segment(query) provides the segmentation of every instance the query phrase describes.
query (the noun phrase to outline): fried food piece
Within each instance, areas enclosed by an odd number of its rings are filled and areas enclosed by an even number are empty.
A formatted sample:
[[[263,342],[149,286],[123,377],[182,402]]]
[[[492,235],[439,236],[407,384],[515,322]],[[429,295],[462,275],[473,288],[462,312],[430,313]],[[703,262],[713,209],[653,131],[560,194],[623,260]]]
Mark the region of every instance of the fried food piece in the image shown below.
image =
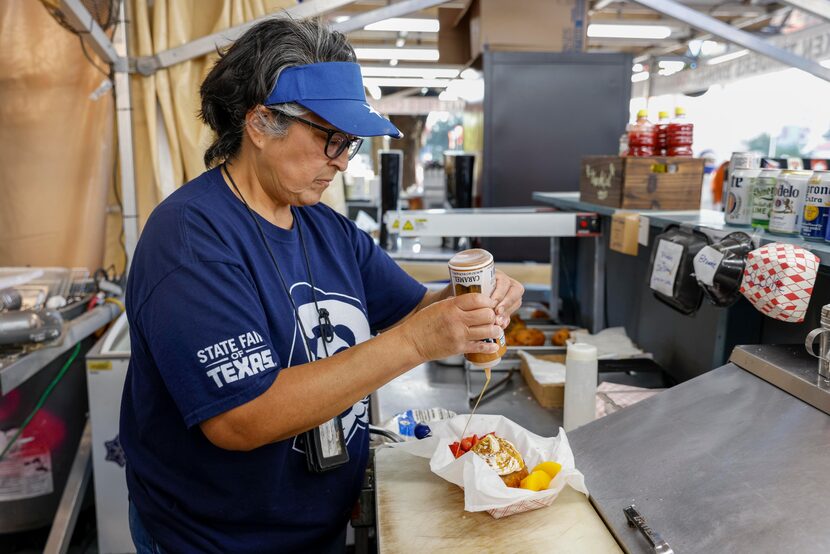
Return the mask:
[[[551,316],[546,311],[538,309],[537,309],[533,311],[531,315],[531,319],[547,319]]]
[[[526,327],[525,323],[518,315],[514,314],[510,316],[510,322],[505,330],[505,334],[508,335],[518,330]]]
[[[483,459],[500,477],[508,487],[518,488],[524,478],[528,476],[528,470],[521,456],[513,444],[505,439],[498,437],[493,434],[488,434],[472,447],[472,451]]]
[[[552,335],[551,340],[552,345],[557,346],[565,346],[570,336],[569,330],[564,328],[558,330]]]
[[[517,346],[544,346],[546,339],[544,333],[538,329],[530,328],[518,329],[513,335],[513,339],[517,344]]]

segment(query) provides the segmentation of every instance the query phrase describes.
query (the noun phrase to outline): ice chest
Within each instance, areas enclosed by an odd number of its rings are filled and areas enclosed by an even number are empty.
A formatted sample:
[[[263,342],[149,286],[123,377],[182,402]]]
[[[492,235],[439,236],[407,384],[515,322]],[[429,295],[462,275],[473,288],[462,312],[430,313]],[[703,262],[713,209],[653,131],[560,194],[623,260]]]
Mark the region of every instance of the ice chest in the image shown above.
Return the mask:
[[[526,382],[531,390],[533,395],[541,406],[545,408],[562,408],[564,405],[564,396],[565,384],[540,384],[534,377],[530,370],[526,361],[521,357],[521,373]],[[566,359],[565,354],[553,354],[551,355],[543,355],[533,356],[539,359],[564,364]]]
[[[583,158],[580,177],[581,201],[619,208],[645,210],[699,210],[705,160],[685,157],[639,157],[593,156]]]

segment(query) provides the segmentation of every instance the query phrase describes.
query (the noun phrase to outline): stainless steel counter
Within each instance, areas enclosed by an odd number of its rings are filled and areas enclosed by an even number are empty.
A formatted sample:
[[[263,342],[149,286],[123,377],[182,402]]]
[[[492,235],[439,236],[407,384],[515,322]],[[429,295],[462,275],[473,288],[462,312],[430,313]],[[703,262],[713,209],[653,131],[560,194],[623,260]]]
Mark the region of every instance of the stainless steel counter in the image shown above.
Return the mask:
[[[830,416],[731,363],[568,434],[578,466],[583,471],[595,506],[614,535],[629,553],[650,553],[645,539],[628,527],[622,509],[634,502],[651,527],[663,536],[677,553],[727,553],[830,552],[830,528],[826,524],[830,493],[827,465],[830,454]]]
[[[382,424],[397,414],[410,409],[444,408],[459,413],[470,413],[466,398],[466,388],[463,367],[445,366],[435,363],[428,363],[417,367],[392,381],[377,391],[372,397],[373,423]],[[535,400],[520,373],[516,371],[504,388],[493,397],[483,400],[476,413],[503,415],[535,433],[545,436],[555,436],[562,421],[562,409],[544,409]],[[484,372],[473,372],[470,387],[478,392],[484,384]],[[499,380],[503,374],[493,373],[493,382]]]

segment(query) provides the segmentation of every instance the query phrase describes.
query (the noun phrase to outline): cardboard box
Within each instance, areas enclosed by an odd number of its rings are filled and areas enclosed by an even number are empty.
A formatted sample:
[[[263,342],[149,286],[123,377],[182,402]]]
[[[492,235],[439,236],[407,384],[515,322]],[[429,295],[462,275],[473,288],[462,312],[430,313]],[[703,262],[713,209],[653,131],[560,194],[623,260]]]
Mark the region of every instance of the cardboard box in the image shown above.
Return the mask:
[[[465,65],[471,60],[469,26],[468,19],[463,19],[466,10],[459,8],[438,8],[439,29],[438,36],[439,62],[443,64],[452,64]]]
[[[581,201],[624,209],[649,210],[699,210],[705,162],[701,159],[681,157],[642,157],[593,156],[583,158],[580,179]]]
[[[619,212],[612,216],[611,234],[609,245],[610,249],[628,255],[636,256],[638,252],[639,224],[640,217],[638,213]]]
[[[525,360],[521,357],[521,373],[537,402],[544,408],[562,408],[564,405],[564,396],[565,384],[542,384],[535,380]],[[566,354],[555,354],[534,356],[539,359],[565,364]]]
[[[439,34],[440,63],[465,63],[479,57],[487,45],[492,50],[566,52],[584,52],[587,40],[587,0],[515,0],[508,2],[501,0],[473,0],[465,10],[438,9],[441,28]],[[465,30],[469,38],[469,57],[463,62],[454,62],[463,52],[456,41],[461,39]],[[450,29],[445,30],[445,23],[451,23],[450,11],[455,11],[454,32]],[[445,33],[443,43],[441,33]]]

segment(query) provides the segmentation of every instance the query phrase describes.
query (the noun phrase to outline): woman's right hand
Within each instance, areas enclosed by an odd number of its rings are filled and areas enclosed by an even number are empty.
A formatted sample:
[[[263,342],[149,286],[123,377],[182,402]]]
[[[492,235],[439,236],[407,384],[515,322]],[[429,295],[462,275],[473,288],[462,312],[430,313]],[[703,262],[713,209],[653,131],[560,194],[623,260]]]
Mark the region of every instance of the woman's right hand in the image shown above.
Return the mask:
[[[496,322],[495,308],[498,302],[482,294],[470,293],[436,302],[420,310],[402,324],[400,330],[425,361],[440,359],[464,353],[495,353],[500,346],[496,343],[481,342],[485,339],[498,339],[503,334],[503,330]]]

